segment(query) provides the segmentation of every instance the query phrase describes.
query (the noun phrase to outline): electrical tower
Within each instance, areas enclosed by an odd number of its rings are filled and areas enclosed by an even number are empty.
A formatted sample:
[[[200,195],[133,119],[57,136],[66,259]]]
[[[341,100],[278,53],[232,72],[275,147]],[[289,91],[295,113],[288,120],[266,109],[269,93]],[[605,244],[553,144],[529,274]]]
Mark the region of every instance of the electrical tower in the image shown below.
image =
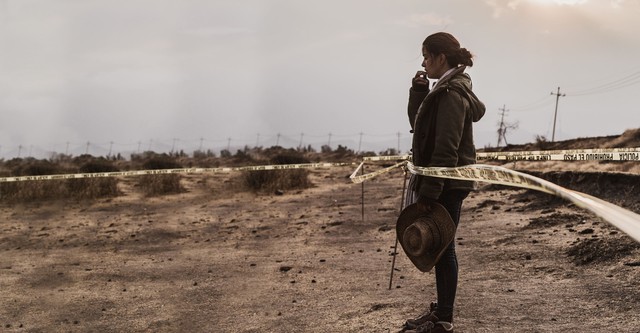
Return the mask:
[[[506,105],[502,105],[504,107],[498,110],[503,111],[499,114],[501,115],[501,119],[499,124],[498,135],[498,140],[497,147],[500,147],[502,142],[504,141],[504,144],[507,145],[506,133],[508,129],[515,129],[519,126],[518,125],[517,123],[509,124],[504,122],[505,113],[510,110],[506,109]]]

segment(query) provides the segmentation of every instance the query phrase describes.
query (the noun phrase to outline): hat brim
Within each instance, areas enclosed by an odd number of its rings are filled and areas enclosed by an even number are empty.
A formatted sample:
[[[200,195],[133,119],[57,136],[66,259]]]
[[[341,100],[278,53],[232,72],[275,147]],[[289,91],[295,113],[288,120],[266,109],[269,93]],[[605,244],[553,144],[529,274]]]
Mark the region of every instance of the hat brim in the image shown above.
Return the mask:
[[[416,203],[409,205],[403,209],[398,218],[396,225],[396,230],[398,239],[405,253],[416,267],[423,272],[428,272],[433,268],[446,249],[455,237],[456,227],[450,215],[443,205],[432,201],[430,210],[426,212],[419,210]],[[403,236],[406,229],[419,217],[427,217],[434,220],[440,232],[440,236],[442,240],[440,248],[418,256],[411,255],[406,251]]]

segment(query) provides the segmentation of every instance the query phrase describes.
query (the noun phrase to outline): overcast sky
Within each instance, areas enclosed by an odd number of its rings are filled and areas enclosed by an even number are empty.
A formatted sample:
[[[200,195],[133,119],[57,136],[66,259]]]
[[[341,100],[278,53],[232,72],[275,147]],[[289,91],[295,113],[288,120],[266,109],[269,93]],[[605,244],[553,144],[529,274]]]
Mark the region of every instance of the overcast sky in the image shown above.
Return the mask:
[[[508,143],[532,142],[538,134],[551,139],[557,87],[566,95],[559,100],[555,139],[622,134],[625,130],[640,127],[640,115],[637,98],[640,92],[640,0],[322,0],[0,0],[0,159],[30,155],[44,157],[52,150],[74,154],[90,153],[96,155],[137,150],[206,149],[279,144],[283,146],[344,144],[353,149],[374,150],[397,147],[399,132],[402,151],[411,146],[406,106],[411,77],[420,69],[422,40],[436,31],[449,31],[476,56],[474,67],[469,70],[476,94],[487,104],[487,114],[475,127],[476,147],[496,146],[500,109],[506,105],[505,121],[519,126],[506,132]]]

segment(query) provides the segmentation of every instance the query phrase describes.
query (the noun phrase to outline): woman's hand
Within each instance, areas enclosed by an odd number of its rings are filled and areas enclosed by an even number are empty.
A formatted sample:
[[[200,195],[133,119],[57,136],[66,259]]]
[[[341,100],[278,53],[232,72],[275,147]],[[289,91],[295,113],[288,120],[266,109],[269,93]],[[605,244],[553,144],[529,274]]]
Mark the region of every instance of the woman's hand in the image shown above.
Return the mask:
[[[433,199],[426,197],[422,196],[418,196],[417,202],[416,202],[418,210],[422,212],[430,212],[432,208],[431,208],[433,203],[437,203],[437,201]]]
[[[427,73],[423,71],[418,71],[415,75],[412,80],[412,88],[414,91],[427,92],[429,91],[429,82],[427,79]]]

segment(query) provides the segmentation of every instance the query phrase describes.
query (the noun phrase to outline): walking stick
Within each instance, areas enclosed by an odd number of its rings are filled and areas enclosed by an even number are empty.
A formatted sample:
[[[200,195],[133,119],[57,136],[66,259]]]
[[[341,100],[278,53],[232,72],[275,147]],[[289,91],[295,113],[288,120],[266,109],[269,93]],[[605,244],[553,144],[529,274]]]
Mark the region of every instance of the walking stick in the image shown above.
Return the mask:
[[[391,290],[393,277],[395,266],[395,262],[397,254],[398,238],[396,233],[395,242],[395,244],[393,248],[393,254],[390,277],[389,285],[388,289]],[[401,213],[404,205],[406,188],[407,177],[406,166],[403,166],[403,179],[404,177],[403,184],[402,196],[400,207],[400,211]]]
[[[362,222],[366,221],[365,220],[364,216],[365,212],[364,203],[364,199],[365,183],[364,180],[361,184],[362,186],[361,205],[362,218]],[[365,172],[364,169],[364,164],[362,166],[361,173],[363,176]]]

